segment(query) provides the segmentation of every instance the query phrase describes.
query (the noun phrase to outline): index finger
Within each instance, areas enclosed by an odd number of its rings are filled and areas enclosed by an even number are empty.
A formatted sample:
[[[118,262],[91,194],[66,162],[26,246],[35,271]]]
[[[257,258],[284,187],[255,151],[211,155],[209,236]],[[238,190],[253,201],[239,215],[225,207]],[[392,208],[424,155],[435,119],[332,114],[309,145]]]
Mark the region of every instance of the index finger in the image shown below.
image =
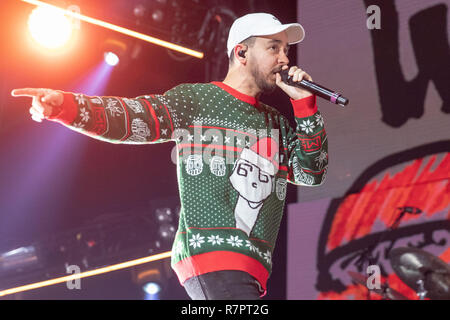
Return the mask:
[[[11,95],[15,97],[20,96],[25,96],[32,97],[42,95],[42,89],[32,88],[21,88],[19,89],[15,89],[11,91]]]

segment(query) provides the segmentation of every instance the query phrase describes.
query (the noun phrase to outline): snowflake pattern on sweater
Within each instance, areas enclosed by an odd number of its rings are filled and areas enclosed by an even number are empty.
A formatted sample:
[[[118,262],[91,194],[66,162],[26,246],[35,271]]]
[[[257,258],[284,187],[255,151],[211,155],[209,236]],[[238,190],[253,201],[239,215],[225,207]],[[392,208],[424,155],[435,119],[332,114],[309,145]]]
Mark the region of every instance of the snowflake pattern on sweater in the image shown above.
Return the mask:
[[[240,93],[222,83],[182,84],[161,95],[146,95],[135,98],[105,97],[89,97],[81,94],[65,93],[62,111],[50,118],[91,137],[112,143],[147,144],[175,141],[178,157],[177,165],[181,208],[179,224],[172,251],[172,265],[181,283],[192,276],[217,270],[240,270],[248,272],[258,280],[264,289],[272,267],[272,255],[283,213],[287,182],[298,185],[317,186],[323,183],[328,165],[328,144],[323,118],[317,108],[315,96],[292,102],[297,126],[294,130],[286,118],[275,109]]]

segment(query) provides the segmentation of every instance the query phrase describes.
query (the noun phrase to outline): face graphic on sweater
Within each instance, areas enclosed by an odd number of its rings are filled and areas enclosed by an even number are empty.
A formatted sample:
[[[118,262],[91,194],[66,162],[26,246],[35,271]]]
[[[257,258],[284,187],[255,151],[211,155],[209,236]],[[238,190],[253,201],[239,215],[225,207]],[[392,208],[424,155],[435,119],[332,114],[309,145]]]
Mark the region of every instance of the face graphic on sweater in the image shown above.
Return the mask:
[[[237,160],[234,166],[233,171],[229,179],[234,189],[238,191],[239,195],[234,212],[235,213],[236,227],[237,228],[242,230],[249,236],[256,222],[260,210],[265,199],[270,195],[273,188],[273,182],[274,176],[263,170],[258,166],[259,160],[264,161],[265,159],[255,154],[257,160],[253,163],[241,158]]]

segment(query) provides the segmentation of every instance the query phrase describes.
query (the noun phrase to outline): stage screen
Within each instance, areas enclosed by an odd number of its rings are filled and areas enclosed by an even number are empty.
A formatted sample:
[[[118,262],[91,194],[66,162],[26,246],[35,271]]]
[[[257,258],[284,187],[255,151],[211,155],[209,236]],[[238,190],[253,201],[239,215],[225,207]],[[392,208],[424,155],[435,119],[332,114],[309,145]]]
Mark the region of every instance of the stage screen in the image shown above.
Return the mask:
[[[411,246],[427,251],[447,262],[450,262],[450,182],[450,89],[449,11],[446,4],[441,1],[398,0],[394,1],[350,1],[300,0],[298,4],[298,21],[304,26],[306,33],[305,40],[297,46],[298,65],[309,73],[316,82],[335,90],[351,100],[348,106],[343,107],[318,99],[318,105],[324,117],[329,143],[329,166],[325,185],[316,188],[298,187],[298,203],[288,205],[288,242],[287,299],[378,299],[378,295],[367,296],[367,288],[353,283],[347,271],[353,271],[367,276],[366,269],[369,264],[380,266],[383,282],[387,280],[390,286],[410,299],[417,299],[416,293],[403,283],[393,271],[388,256],[392,248]]]

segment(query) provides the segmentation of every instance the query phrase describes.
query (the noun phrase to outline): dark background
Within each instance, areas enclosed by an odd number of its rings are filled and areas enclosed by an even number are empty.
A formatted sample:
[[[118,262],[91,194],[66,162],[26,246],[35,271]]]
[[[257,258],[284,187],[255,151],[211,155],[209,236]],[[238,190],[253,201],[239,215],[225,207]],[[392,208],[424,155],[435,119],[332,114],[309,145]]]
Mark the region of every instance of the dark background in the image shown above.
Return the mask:
[[[170,157],[173,143],[138,146],[118,145],[101,142],[73,132],[57,124],[46,121],[39,123],[32,121],[28,112],[32,100],[23,98],[12,98],[9,93],[13,88],[28,87],[44,87],[69,91],[89,85],[86,78],[103,58],[102,42],[117,33],[83,22],[76,45],[60,55],[50,55],[30,45],[27,39],[27,18],[34,6],[18,1],[2,0],[0,6],[1,63],[0,88],[0,246],[1,252],[47,239],[52,235],[88,226],[94,221],[125,212],[138,212],[150,206],[152,200],[178,199],[176,168]],[[206,52],[205,59],[174,60],[165,49],[143,41],[141,54],[125,66],[115,68],[100,95],[131,97],[146,94],[163,93],[177,84],[223,80],[225,70],[214,78],[208,70],[216,63],[227,59],[226,54],[216,55]],[[13,299],[142,299],[141,289],[132,281],[130,268],[81,280],[82,290],[67,290],[65,283],[6,297]],[[83,1],[72,2],[80,6],[82,13],[132,29],[139,29],[148,34],[160,34],[163,39],[168,40],[161,30],[152,29],[144,23],[136,25],[131,8],[140,1]],[[284,23],[296,21],[296,1],[248,1],[199,1],[208,5],[226,6],[238,16],[253,12],[271,12]],[[273,272],[268,284],[268,293],[265,299],[286,299],[286,218],[282,223],[273,260]],[[262,97],[263,101],[277,108],[293,122],[293,115],[288,98],[279,91],[269,96]],[[188,299],[173,273],[163,299]],[[287,203],[296,202],[296,188],[289,184]],[[296,63],[296,50],[290,50],[291,65]],[[58,1],[62,8],[71,2]],[[198,10],[198,20],[202,19],[202,11]]]

